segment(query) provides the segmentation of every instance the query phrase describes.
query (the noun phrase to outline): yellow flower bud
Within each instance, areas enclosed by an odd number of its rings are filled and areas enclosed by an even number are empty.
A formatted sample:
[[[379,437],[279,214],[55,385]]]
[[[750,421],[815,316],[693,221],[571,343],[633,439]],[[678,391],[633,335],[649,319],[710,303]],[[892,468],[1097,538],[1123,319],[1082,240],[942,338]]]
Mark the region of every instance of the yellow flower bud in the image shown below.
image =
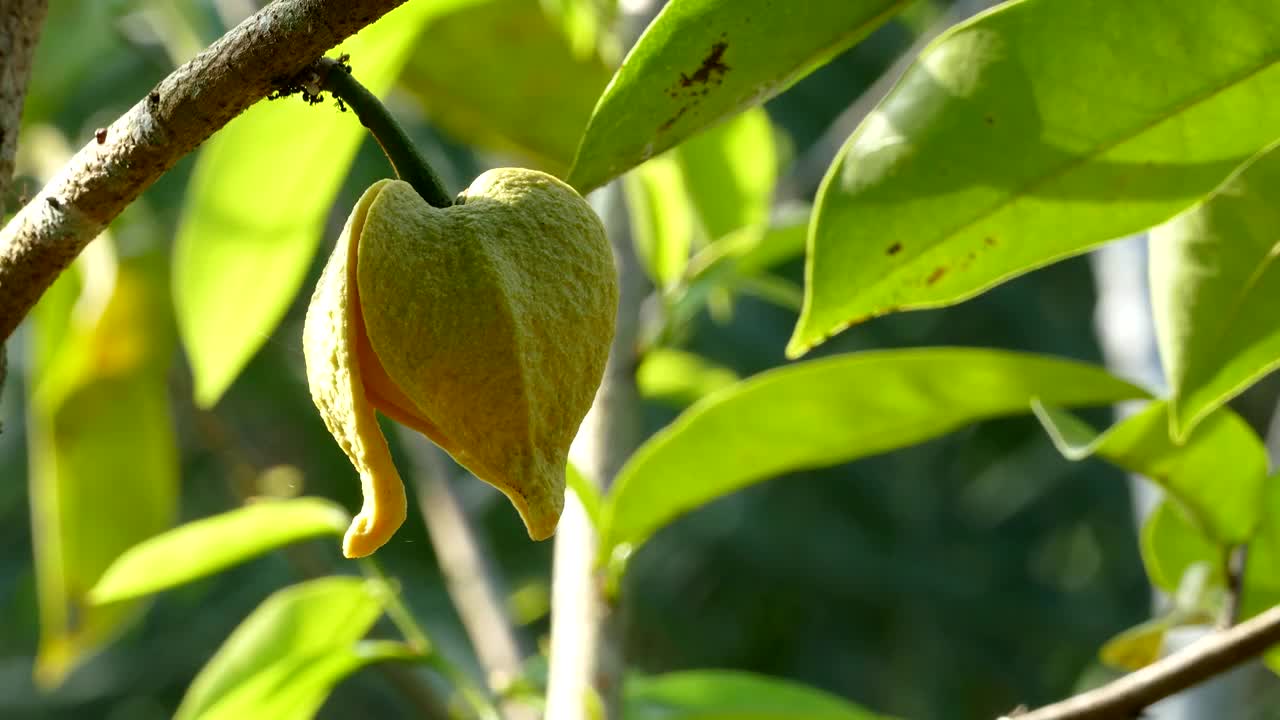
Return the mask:
[[[600,219],[572,188],[550,175],[530,170],[500,169],[483,173],[460,197],[459,204],[442,209],[429,206],[406,182],[383,180],[369,188],[356,205],[317,286],[304,327],[304,351],[311,394],[326,424],[361,475],[364,504],[343,540],[347,557],[366,556],[388,541],[406,515],[405,492],[375,418],[374,409],[423,433],[474,473],[510,498],[535,541],[552,536],[563,506],[565,465],[569,446],[601,380],[613,332],[618,293],[611,252]]]

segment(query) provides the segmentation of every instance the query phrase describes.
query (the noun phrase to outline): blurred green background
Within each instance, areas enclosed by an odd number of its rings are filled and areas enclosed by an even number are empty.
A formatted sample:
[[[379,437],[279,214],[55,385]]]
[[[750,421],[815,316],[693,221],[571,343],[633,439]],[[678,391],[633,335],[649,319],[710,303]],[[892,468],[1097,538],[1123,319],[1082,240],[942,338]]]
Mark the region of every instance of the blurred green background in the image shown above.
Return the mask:
[[[1095,461],[1072,465],[1059,456],[1031,416],[979,424],[923,445],[827,470],[792,474],[722,499],[664,529],[633,561],[624,592],[627,659],[642,673],[691,668],[741,668],[812,684],[885,713],[914,718],[984,718],[1064,696],[1097,669],[1096,651],[1108,637],[1149,617],[1150,592],[1140,565],[1128,485],[1122,473]],[[313,541],[158,597],[119,638],[51,691],[37,691],[32,679],[39,634],[31,519],[30,403],[43,330],[29,322],[10,345],[10,374],[3,393],[0,449],[0,718],[162,719],[171,715],[195,673],[246,614],[271,592],[314,574],[350,571],[333,541]],[[621,3],[619,34],[575,38],[535,0],[474,0],[425,21],[389,102],[454,192],[485,168],[516,163],[560,172],[618,54],[655,10],[654,3]],[[300,341],[305,302],[348,209],[366,186],[390,172],[374,142],[364,139],[328,216],[319,252],[285,317],[218,404],[207,411],[194,404],[189,362],[179,351],[164,288],[148,297],[170,406],[180,481],[180,521],[231,509],[252,495],[320,494],[357,509],[360,485],[314,410],[305,383]],[[41,164],[88,142],[181,62],[256,7],[251,0],[56,0],[39,49],[25,115],[24,158],[8,208],[40,188]],[[878,347],[962,345],[1018,349],[1102,362],[1093,328],[1094,284],[1088,261],[1076,258],[1011,282],[957,308],[887,317],[847,331],[819,349],[815,356]],[[923,1],[765,106],[787,159],[811,159],[824,132],[947,7]],[[465,478],[456,484],[511,593],[510,606],[530,648],[545,648],[552,543],[532,544],[506,500],[482,483]],[[783,350],[796,314],[748,294],[739,294],[728,312],[699,310],[679,343],[744,377],[784,363]],[[183,160],[111,227],[121,263],[164,285],[176,230],[188,203],[194,156]],[[434,639],[459,659],[471,654],[419,517],[411,512],[408,524],[379,556]],[[411,717],[412,706],[400,687],[366,669],[338,686],[321,717]],[[108,500],[83,510],[85,532],[132,519]],[[810,200],[820,175],[786,174],[786,200]],[[646,431],[656,431],[680,409],[656,398],[645,401]],[[96,478],[109,499],[114,473],[130,473],[146,460],[135,455]],[[802,261],[797,257],[776,271],[783,280],[802,282]],[[233,277],[205,280],[244,293]],[[337,114],[328,103],[311,112]]]

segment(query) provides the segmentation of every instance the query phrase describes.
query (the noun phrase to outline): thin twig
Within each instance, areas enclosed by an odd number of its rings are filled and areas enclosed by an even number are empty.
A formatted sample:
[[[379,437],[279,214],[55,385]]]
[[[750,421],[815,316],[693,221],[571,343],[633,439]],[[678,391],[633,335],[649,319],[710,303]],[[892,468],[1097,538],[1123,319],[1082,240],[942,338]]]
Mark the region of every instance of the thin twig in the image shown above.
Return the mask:
[[[133,200],[180,159],[245,109],[270,93],[278,82],[292,77],[330,48],[406,0],[279,0],[266,6],[163,80],[149,94],[85,146],[0,232],[0,341],[8,338],[43,292],[93,238]]]
[[[1219,625],[1220,628],[1229,628],[1238,622],[1243,602],[1244,580],[1248,555],[1248,545],[1242,544],[1226,549],[1224,559],[1224,575],[1226,582],[1226,595]]]
[[[1012,716],[1017,720],[1131,720],[1150,705],[1215,676],[1257,656],[1280,641],[1280,605],[1228,629],[1207,636],[1181,651],[1101,687],[1033,711]]]
[[[404,130],[378,98],[354,78],[343,59],[326,58],[318,60],[313,66],[317,89],[329,91],[353,111],[379,144],[399,179],[409,183],[429,205],[440,208],[452,206],[452,197],[445,189],[443,181],[420,152]]]

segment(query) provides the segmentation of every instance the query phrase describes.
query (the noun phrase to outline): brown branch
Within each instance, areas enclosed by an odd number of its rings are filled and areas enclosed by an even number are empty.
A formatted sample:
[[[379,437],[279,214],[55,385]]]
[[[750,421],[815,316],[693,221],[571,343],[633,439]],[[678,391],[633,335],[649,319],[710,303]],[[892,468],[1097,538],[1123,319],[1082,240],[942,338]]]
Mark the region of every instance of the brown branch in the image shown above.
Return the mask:
[[[0,215],[3,215],[8,190],[13,174],[20,121],[31,70],[31,63],[37,41],[47,13],[47,0],[6,0],[0,8]]]
[[[47,14],[47,0],[5,0],[0,12],[0,218],[5,214],[6,202],[14,170],[14,159],[27,87],[29,82],[32,60],[39,35]],[[4,336],[0,336],[0,389],[3,389],[7,368]]]
[[[1170,656],[1101,687],[1033,711],[1012,716],[1013,720],[1133,720],[1144,709],[1158,701],[1222,673],[1260,654],[1280,641],[1280,605],[1228,629],[1212,634]]]
[[[0,341],[6,340],[51,282],[107,224],[168,169],[238,114],[268,94],[279,81],[293,76],[329,49],[399,5],[406,0],[276,0],[240,24],[192,60],[174,71],[131,109],[108,127],[101,141],[91,140],[0,233]]]

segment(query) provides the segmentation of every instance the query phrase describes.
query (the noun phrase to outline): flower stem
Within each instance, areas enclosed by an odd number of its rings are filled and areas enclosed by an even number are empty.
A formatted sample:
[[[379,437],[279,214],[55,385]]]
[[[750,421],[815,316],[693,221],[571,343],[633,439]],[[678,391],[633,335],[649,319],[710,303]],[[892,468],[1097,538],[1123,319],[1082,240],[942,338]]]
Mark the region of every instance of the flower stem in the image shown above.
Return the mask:
[[[434,648],[426,633],[399,596],[398,583],[385,573],[380,564],[372,556],[360,559],[360,566],[365,576],[380,583],[387,593],[385,609],[389,618],[401,633],[410,647],[420,654],[419,662],[434,670],[451,683],[470,709],[471,716],[477,720],[501,720],[501,716],[487,694],[460,668]]]
[[[326,57],[317,61],[316,68],[319,88],[330,92],[352,110],[377,141],[399,178],[407,182],[433,207],[447,207],[453,204],[450,195],[445,189],[442,181],[416,148],[403,129],[395,120],[377,97],[355,79],[350,70],[342,61]]]

